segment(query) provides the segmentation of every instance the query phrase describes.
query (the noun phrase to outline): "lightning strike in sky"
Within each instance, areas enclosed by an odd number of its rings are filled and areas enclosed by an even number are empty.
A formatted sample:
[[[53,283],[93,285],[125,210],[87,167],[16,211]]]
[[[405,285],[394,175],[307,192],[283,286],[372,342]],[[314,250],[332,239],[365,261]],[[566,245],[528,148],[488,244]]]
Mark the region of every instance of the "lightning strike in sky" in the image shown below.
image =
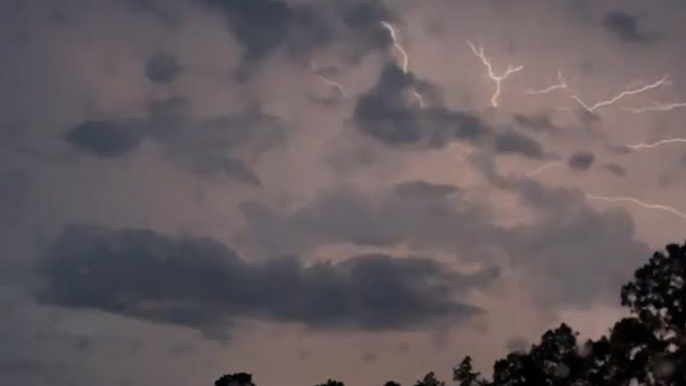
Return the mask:
[[[549,163],[548,163],[541,166],[526,174],[527,177],[532,177],[545,171],[551,168],[560,164],[560,162],[558,161],[554,161]]]
[[[342,85],[339,83],[333,80],[327,78],[321,75],[317,75],[318,79],[324,83],[325,84],[337,90],[341,97],[347,97],[347,95]]]
[[[408,72],[409,64],[409,56],[400,44],[399,41],[399,34],[395,27],[386,21],[382,21],[381,24],[383,27],[389,31],[391,38],[393,42],[393,46],[395,50],[400,56],[400,63],[401,67],[406,74]]]
[[[481,46],[478,50],[476,47],[471,41],[467,41],[467,43],[470,47],[475,56],[479,58],[487,69],[489,77],[494,81],[496,85],[496,89],[491,99],[491,103],[493,107],[498,107],[498,99],[500,95],[501,91],[501,85],[503,81],[507,79],[510,75],[523,70],[523,66],[514,67],[509,64],[506,70],[503,74],[499,76],[495,75],[492,65],[489,59],[485,55],[484,50]]]
[[[314,60],[310,63],[311,70],[320,81],[326,85],[336,90],[341,97],[346,98],[347,94],[345,90],[341,84],[331,79],[326,77],[319,72],[317,64]]]
[[[632,197],[609,197],[586,194],[586,198],[591,200],[604,201],[610,203],[621,203],[625,202],[637,205],[646,209],[667,211],[680,217],[686,219],[686,213],[681,212],[676,209],[664,205],[652,204],[646,203],[642,201]]]
[[[584,102],[581,98],[576,95],[572,95],[571,98],[580,104],[583,108],[592,113],[594,113],[597,109],[614,104],[623,98],[629,96],[640,94],[645,92],[659,87],[669,83],[667,74],[657,81],[639,88],[635,89],[626,90],[607,100],[602,101],[590,106]]]
[[[632,112],[637,113],[641,113],[657,111],[663,112],[686,107],[686,102],[675,103],[665,104],[657,102],[653,102],[653,106],[644,107],[638,108],[623,108],[623,110]]]
[[[558,70],[557,77],[558,83],[547,88],[539,90],[530,90],[526,91],[526,94],[531,95],[538,95],[547,94],[553,91],[561,89],[568,89],[567,83],[562,74],[560,70]]]
[[[633,150],[650,149],[658,147],[664,145],[678,143],[686,143],[686,138],[672,138],[658,141],[653,143],[644,143],[628,146],[626,147]]]
[[[314,60],[310,62],[310,69],[319,80],[319,81],[332,88],[336,90],[341,97],[346,98],[349,96],[345,91],[342,84],[339,83],[332,79],[328,78],[321,74],[317,65],[317,64]]]
[[[413,96],[417,101],[420,107],[420,108],[424,108],[426,104],[425,103],[423,98],[416,90],[412,90],[411,92]]]
[[[386,21],[382,21],[381,24],[388,31],[393,42],[394,50],[398,53],[399,57],[399,64],[404,73],[408,73],[409,69],[409,55],[401,45],[399,39],[399,33],[393,25]],[[424,108],[426,104],[423,98],[420,93],[413,89],[409,92],[411,92],[412,97],[416,99],[418,103],[420,108]]]

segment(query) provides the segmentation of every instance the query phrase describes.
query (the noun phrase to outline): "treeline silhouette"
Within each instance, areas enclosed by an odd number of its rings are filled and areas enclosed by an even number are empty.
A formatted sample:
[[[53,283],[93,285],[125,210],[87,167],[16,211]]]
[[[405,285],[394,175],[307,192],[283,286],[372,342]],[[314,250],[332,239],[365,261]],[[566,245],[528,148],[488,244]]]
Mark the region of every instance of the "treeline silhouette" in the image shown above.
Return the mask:
[[[544,333],[539,343],[532,345],[528,351],[512,353],[494,362],[492,378],[488,379],[473,369],[471,357],[467,356],[453,371],[453,380],[460,386],[628,386],[638,385],[661,386],[686,386],[686,245],[671,244],[666,246],[666,252],[656,252],[645,265],[636,270],[633,279],[621,288],[621,305],[630,309],[631,315],[616,322],[607,336],[581,343],[577,339],[578,333],[565,324]],[[237,373],[223,376],[215,382],[215,386],[255,386],[251,374]],[[437,379],[433,373],[428,373],[424,378],[416,382],[413,386],[445,386],[444,382]],[[342,382],[331,380],[315,386],[345,386]],[[397,382],[389,381],[383,386],[400,386]]]

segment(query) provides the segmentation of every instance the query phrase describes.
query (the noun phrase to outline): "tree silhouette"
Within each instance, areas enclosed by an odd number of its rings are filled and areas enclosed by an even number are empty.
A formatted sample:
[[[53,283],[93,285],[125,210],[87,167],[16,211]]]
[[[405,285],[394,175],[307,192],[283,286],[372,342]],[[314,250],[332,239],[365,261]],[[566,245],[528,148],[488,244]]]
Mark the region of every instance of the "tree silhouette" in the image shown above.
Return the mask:
[[[252,380],[252,375],[250,374],[241,372],[241,373],[230,374],[222,376],[215,382],[215,386],[255,386]]]
[[[667,254],[656,252],[647,264],[637,270],[632,281],[623,286],[621,293],[622,305],[628,307],[632,315],[617,322],[611,330],[610,336],[588,341],[579,346],[576,338],[578,334],[565,324],[544,334],[539,344],[533,345],[527,353],[512,353],[494,363],[492,381],[486,380],[472,369],[470,357],[466,357],[454,371],[454,379],[461,386],[537,386],[541,385],[560,386],[621,386],[634,384],[656,386],[686,385],[686,246],[671,244],[666,247]]]
[[[445,386],[445,383],[438,380],[433,372],[429,372],[431,373],[426,374],[423,379],[416,382],[414,386]]]
[[[666,248],[666,253],[656,252],[645,265],[636,270],[634,278],[621,288],[621,304],[630,310],[631,315],[616,322],[607,336],[580,344],[577,339],[578,333],[565,324],[544,333],[539,343],[532,345],[527,352],[513,352],[494,362],[491,380],[487,379],[473,369],[472,360],[468,355],[453,371],[453,379],[460,386],[625,386],[636,385],[659,386],[686,386],[686,245],[669,244]],[[215,382],[215,386],[254,386],[251,374],[238,373],[224,376]],[[431,371],[413,386],[446,386]],[[317,386],[344,386],[342,382],[330,380]],[[400,386],[397,382],[388,381],[384,386]]]
[[[318,386],[344,386],[344,383],[341,382],[336,380],[329,379],[328,381],[322,384],[315,385]]]

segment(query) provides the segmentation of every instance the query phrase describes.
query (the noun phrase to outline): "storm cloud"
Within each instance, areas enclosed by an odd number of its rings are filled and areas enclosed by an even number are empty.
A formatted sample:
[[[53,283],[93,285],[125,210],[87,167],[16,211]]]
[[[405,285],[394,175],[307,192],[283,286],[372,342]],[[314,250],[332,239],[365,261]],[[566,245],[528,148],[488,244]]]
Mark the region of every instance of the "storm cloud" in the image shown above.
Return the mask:
[[[387,7],[385,2],[378,0],[298,3],[276,0],[235,0],[231,1],[213,0],[192,0],[210,9],[215,10],[225,15],[232,31],[244,49],[243,60],[249,63],[263,59],[278,49],[285,48],[288,53],[307,57],[316,49],[338,41],[344,41],[352,50],[349,54],[349,59],[356,61],[370,52],[391,46],[391,40],[380,25],[380,21],[395,21],[397,17],[392,10]]]
[[[509,130],[498,132],[478,115],[467,111],[455,111],[440,105],[419,106],[413,97],[412,91],[419,87],[431,87],[428,83],[418,79],[410,72],[406,72],[395,64],[387,64],[381,71],[374,87],[368,92],[358,98],[353,115],[358,131],[386,145],[414,148],[443,148],[454,142],[459,141],[482,147],[489,147],[499,154],[517,154],[532,158],[542,158],[546,156],[544,149],[535,139]]]
[[[90,120],[86,120],[72,127],[66,134],[65,139],[75,147],[95,156],[106,158],[112,158],[122,156],[132,152],[137,149],[145,135],[145,126],[137,122],[98,121]]]
[[[177,56],[170,52],[165,51],[161,51],[152,55],[145,64],[144,71],[145,75],[151,82],[164,84],[172,82],[182,71],[182,66]]]
[[[235,319],[248,318],[301,323],[314,328],[333,329],[400,330],[425,328],[438,324],[461,322],[481,311],[477,308],[454,300],[454,295],[485,285],[497,277],[497,270],[465,274],[453,271],[432,260],[418,257],[393,257],[382,253],[355,256],[340,263],[317,263],[308,267],[293,258],[271,260],[260,263],[243,260],[229,247],[210,239],[165,236],[146,229],[115,230],[89,226],[71,226],[47,249],[39,269],[47,284],[36,295],[40,302],[71,308],[91,308],[157,322],[177,324],[200,330],[210,335],[228,327]]]
[[[638,263],[649,250],[645,244],[635,239],[633,223],[624,211],[599,213],[589,207],[580,191],[557,188],[551,189],[529,180],[510,181],[522,204],[540,213],[542,218],[534,224],[511,227],[500,226],[484,212],[463,202],[459,205],[452,204],[444,194],[435,194],[437,189],[444,191],[448,188],[415,183],[412,196],[421,196],[422,200],[408,200],[408,184],[398,185],[394,191],[367,198],[353,191],[336,192],[323,196],[309,206],[288,214],[278,214],[260,205],[249,203],[243,204],[242,209],[247,221],[246,235],[256,246],[267,254],[305,253],[319,245],[341,243],[351,243],[362,246],[391,247],[405,245],[432,253],[453,253],[458,260],[472,261],[476,255],[481,264],[488,263],[497,249],[508,254],[513,265],[544,279],[547,289],[554,283],[557,289],[541,293],[541,301],[547,303],[560,301],[575,304],[583,304],[614,293],[615,288],[628,278],[633,268],[627,261]],[[571,262],[566,256],[577,256]],[[582,244],[576,244],[576,240],[583,240]]]
[[[220,371],[258,371],[259,384],[314,385],[322,374],[353,384],[373,384],[392,377],[404,385],[415,381],[427,363],[450,363],[458,353],[473,353],[477,371],[503,352],[512,337],[531,340],[559,317],[579,329],[603,332],[619,306],[616,292],[654,249],[683,238],[682,219],[662,206],[683,212],[683,159],[678,145],[635,151],[628,146],[682,136],[682,110],[636,113],[627,110],[680,101],[684,94],[685,3],[587,0],[456,1],[318,0],[36,0],[0,2],[0,231],[0,379],[12,385],[162,385],[211,384]],[[572,96],[592,105],[666,75],[671,85],[631,94],[589,113]],[[524,68],[501,83],[497,107],[490,100],[498,90],[488,67],[471,52],[467,39],[482,48],[496,77],[512,65]],[[358,371],[361,352],[374,353],[374,371]],[[384,21],[393,25],[397,44],[409,55],[407,69]],[[631,196],[654,205],[651,210],[627,200],[595,199]],[[538,96],[526,91],[555,88]]]
[[[603,17],[601,22],[604,28],[605,28],[619,38],[622,42],[639,43],[649,42],[655,39],[657,35],[654,31],[648,32],[644,31],[639,25],[639,17],[636,15],[632,15],[624,11],[613,11],[608,13]]]
[[[253,109],[234,116],[201,119],[193,118],[188,101],[180,98],[169,98],[149,104],[148,118],[124,121],[84,121],[69,129],[64,138],[75,148],[93,156],[105,158],[113,158],[126,156],[136,150],[144,139],[148,138],[162,145],[164,156],[173,164],[203,176],[213,176],[223,174],[241,182],[256,186],[260,185],[259,177],[241,160],[232,154],[232,152],[258,155],[283,139],[283,129],[277,120]]]
[[[595,161],[595,154],[588,152],[578,152],[569,157],[568,161],[568,165],[571,169],[575,170],[584,171],[588,170],[592,166]]]

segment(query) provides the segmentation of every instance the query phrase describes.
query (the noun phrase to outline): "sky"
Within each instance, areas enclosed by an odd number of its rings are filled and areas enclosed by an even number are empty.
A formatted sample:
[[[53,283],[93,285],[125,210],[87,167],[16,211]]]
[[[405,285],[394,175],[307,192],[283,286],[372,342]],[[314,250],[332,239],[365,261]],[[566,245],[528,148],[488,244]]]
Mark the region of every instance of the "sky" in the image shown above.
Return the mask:
[[[619,289],[654,251],[683,240],[686,226],[685,174],[686,65],[684,1],[508,0],[5,0],[0,2],[0,365],[0,378],[9,385],[58,386],[211,385],[222,373],[251,372],[257,385],[313,385],[333,377],[353,386],[379,384],[392,379],[407,385],[432,370],[445,381],[466,354],[486,373],[496,358],[533,342],[548,328],[564,321],[588,337],[602,335],[624,311],[619,307]]]

